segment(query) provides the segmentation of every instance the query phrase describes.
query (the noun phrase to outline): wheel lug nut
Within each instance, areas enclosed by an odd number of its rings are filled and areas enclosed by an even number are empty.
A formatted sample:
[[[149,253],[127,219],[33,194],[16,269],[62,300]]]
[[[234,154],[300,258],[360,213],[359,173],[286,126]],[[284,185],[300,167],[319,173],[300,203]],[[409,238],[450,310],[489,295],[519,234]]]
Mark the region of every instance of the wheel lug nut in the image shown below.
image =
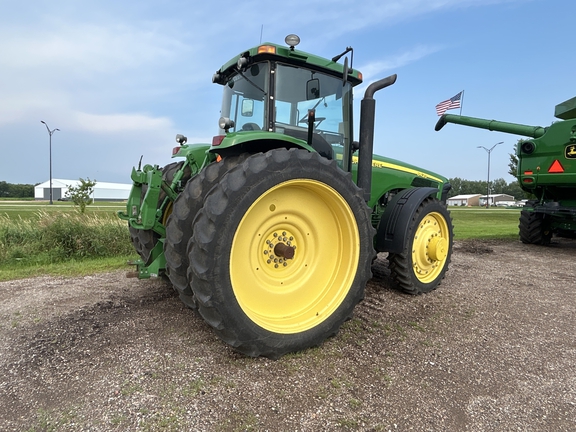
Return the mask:
[[[276,233],[274,233],[273,236],[276,237],[279,235]]]
[[[286,236],[286,232],[285,231],[281,234],[284,236]]]
[[[283,265],[285,268],[287,266],[287,262],[284,262]]]
[[[273,267],[278,268],[278,264],[274,264],[276,265]]]
[[[268,252],[267,250],[264,250],[264,253],[265,255],[269,253]]]

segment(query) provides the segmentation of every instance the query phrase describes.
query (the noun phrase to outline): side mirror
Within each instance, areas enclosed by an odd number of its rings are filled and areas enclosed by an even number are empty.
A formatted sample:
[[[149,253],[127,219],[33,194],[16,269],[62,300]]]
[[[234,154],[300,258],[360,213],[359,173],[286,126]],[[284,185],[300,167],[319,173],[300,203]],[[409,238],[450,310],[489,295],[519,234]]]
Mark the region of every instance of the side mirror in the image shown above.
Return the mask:
[[[348,79],[349,68],[348,65],[348,57],[345,57],[343,75],[343,86],[345,85]]]
[[[241,109],[241,115],[245,117],[251,117],[253,116],[254,106],[254,101],[251,99],[243,99]]]
[[[320,98],[320,84],[319,79],[315,78],[316,79],[311,79],[307,81],[306,88],[306,98],[307,100],[311,100]]]

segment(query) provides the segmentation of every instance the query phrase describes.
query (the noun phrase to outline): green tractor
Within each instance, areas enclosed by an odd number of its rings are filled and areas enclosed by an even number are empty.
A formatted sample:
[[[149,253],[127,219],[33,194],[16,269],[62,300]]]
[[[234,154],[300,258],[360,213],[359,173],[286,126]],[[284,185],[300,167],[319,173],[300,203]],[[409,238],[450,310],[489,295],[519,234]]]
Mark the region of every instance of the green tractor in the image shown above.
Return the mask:
[[[554,122],[548,127],[533,126],[447,114],[441,116],[435,128],[438,132],[446,123],[454,123],[478,128],[524,136],[529,138],[520,142],[515,151],[518,158],[517,178],[522,189],[535,196],[536,200],[529,200],[523,207],[519,221],[519,233],[521,241],[526,244],[549,245],[553,235],[572,238],[576,238],[576,97],[555,106],[555,116],[563,121]]]
[[[336,333],[362,298],[377,252],[387,252],[391,274],[398,287],[411,295],[433,291],[443,279],[452,255],[453,227],[445,202],[450,186],[445,177],[389,158],[373,155],[375,92],[396,82],[395,74],[367,86],[361,108],[359,143],[353,140],[353,88],[362,82],[362,74],[347,63],[352,47],[330,60],[295,49],[299,38],[293,34],[286,38],[287,46],[265,43],[241,53],[216,71],[212,81],[224,87],[219,134],[206,144],[188,144],[185,137],[177,134],[173,156],[183,160],[164,167],[145,165],[132,170],[133,187],[125,212],[119,212],[120,218],[128,221],[133,243],[141,258],[136,264],[138,278],[167,275],[182,301],[201,315],[221,339],[243,354],[273,358],[320,344]]]

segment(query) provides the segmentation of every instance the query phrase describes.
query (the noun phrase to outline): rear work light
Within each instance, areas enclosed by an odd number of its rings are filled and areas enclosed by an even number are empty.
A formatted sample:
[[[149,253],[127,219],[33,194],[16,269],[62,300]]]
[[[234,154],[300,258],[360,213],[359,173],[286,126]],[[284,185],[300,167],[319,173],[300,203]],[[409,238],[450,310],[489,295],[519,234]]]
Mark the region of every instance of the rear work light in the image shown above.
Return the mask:
[[[548,170],[549,173],[563,173],[564,171],[564,169],[559,160],[555,160],[552,164]]]

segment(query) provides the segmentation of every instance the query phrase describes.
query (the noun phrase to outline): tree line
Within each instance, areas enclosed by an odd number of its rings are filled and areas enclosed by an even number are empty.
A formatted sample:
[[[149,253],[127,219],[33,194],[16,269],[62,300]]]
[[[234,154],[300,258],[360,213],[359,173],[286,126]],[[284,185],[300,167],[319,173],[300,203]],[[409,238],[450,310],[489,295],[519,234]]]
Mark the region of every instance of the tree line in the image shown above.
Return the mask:
[[[449,183],[453,186],[447,197],[452,197],[457,195],[478,194],[486,195],[487,190],[487,181],[473,181],[462,179],[457,177],[449,179]],[[522,190],[517,180],[508,183],[502,178],[501,178],[490,181],[490,194],[507,194],[512,196],[517,200],[526,199],[530,197]]]
[[[28,184],[12,184],[5,181],[0,181],[0,198],[34,198],[34,185]]]

